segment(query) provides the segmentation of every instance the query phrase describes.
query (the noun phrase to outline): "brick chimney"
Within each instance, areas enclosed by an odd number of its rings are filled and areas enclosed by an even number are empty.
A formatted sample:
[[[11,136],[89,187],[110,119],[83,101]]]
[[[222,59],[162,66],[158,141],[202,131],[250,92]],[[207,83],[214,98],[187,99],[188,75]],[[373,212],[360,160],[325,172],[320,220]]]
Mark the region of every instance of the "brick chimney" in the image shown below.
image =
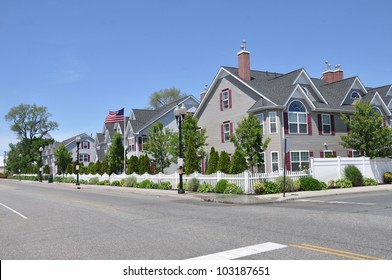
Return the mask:
[[[208,86],[209,85],[205,85],[204,89],[200,94],[200,101],[201,103],[204,98],[207,92]]]
[[[339,64],[335,66],[335,70],[333,70],[331,69],[331,65],[327,62],[326,61],[327,66],[327,70],[323,72],[322,80],[328,83],[331,83],[343,80],[344,79],[343,70],[341,69],[341,65]]]
[[[238,73],[241,78],[245,80],[251,80],[250,71],[250,52],[246,50],[246,41],[244,40],[242,45],[241,46],[241,51],[237,53],[238,57]]]

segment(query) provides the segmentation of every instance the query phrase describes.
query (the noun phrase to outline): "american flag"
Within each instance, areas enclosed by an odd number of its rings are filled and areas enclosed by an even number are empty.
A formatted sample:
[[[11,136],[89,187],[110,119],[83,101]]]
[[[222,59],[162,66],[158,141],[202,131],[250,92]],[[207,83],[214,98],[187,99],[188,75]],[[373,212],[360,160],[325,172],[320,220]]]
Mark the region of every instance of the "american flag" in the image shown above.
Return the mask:
[[[124,108],[120,109],[122,110],[114,111],[109,111],[109,113],[105,120],[105,124],[110,123],[123,122],[124,120]]]

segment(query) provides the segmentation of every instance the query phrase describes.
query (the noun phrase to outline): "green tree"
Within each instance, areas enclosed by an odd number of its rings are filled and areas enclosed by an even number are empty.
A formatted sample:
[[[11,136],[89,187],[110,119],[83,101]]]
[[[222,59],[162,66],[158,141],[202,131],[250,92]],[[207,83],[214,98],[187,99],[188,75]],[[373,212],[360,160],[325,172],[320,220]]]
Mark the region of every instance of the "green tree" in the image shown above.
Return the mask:
[[[229,154],[225,151],[222,151],[219,157],[218,166],[218,168],[217,169],[222,172],[228,174],[230,173],[230,163],[231,163]]]
[[[168,89],[163,89],[159,91],[155,92],[153,92],[150,96],[149,104],[151,109],[157,109],[165,105],[180,99],[181,98],[187,96],[178,89],[174,88],[170,88]]]
[[[102,163],[99,161],[98,160],[95,164],[95,168],[96,174],[102,175],[104,172],[102,172]]]
[[[170,160],[170,156],[169,147],[173,133],[169,128],[163,129],[163,124],[159,121],[152,126],[148,134],[148,142],[143,145],[147,153],[152,156],[154,160],[155,168],[164,174],[164,169],[170,166],[171,161]]]
[[[43,171],[44,174],[50,174],[50,169],[49,165],[45,165]]]
[[[90,162],[88,166],[88,171],[86,171],[90,174],[95,175],[97,174],[96,166],[94,162]]]
[[[219,155],[217,151],[215,151],[214,147],[212,147],[210,152],[206,174],[211,174],[217,172],[218,163],[219,159]]]
[[[150,165],[150,160],[147,154],[143,155],[141,155],[139,159],[139,174],[141,175],[145,173],[149,173],[151,172]]]
[[[115,133],[113,137],[113,139],[108,151],[108,153],[109,175],[114,174],[112,173],[119,174],[123,171],[124,161],[124,148],[121,134],[117,133]]]
[[[188,139],[187,148],[185,156],[185,173],[188,174],[194,173],[195,171],[199,171],[199,164],[200,162],[197,156],[196,149],[194,143],[194,138],[191,134],[190,137]]]
[[[392,135],[391,128],[383,126],[383,118],[378,111],[374,111],[372,105],[368,102],[359,102],[354,105],[355,110],[351,118],[341,113],[341,118],[349,128],[350,132],[345,136],[341,136],[341,145],[347,148],[359,151],[362,156],[367,156],[372,158],[388,156],[392,155]]]
[[[263,131],[259,120],[253,113],[249,113],[248,117],[243,119],[239,124],[231,138],[231,140],[236,148],[240,150],[247,160],[248,166],[253,173],[254,167],[263,163],[263,153],[267,148],[271,138],[266,138],[263,143]]]
[[[35,161],[41,166],[40,154],[38,149],[54,141],[44,138],[49,138],[49,132],[58,128],[58,124],[53,121],[49,121],[51,114],[48,112],[46,107],[42,106],[24,104],[20,104],[19,106],[12,107],[5,117],[5,120],[10,123],[10,127],[11,131],[15,132],[20,142],[18,144],[18,152],[22,154],[24,166],[31,164]],[[16,167],[19,163],[15,163]]]
[[[55,159],[56,157],[58,172],[59,174],[63,174],[66,173],[68,164],[72,163],[72,157],[71,152],[66,149],[64,144],[60,144],[57,148],[54,153]]]
[[[139,173],[139,159],[138,157],[133,155],[133,156],[130,157],[128,161],[127,172],[127,174]]]
[[[57,171],[59,175],[60,173],[60,175],[63,174],[63,176],[66,172],[66,174],[72,174],[74,173],[73,162],[72,164],[71,162],[67,164],[66,171],[64,174],[64,172],[59,172],[59,170]]]
[[[104,173],[109,174],[110,174],[109,165],[109,158],[108,151],[105,155],[104,160],[102,161],[100,173],[98,174],[103,175]]]
[[[231,162],[230,169],[230,173],[233,174],[237,174],[241,173],[246,170],[247,170],[247,163],[245,158],[240,149],[235,149],[235,151]]]
[[[189,138],[191,134],[194,139],[194,144],[196,151],[197,158],[200,160],[206,156],[206,153],[204,149],[206,145],[206,141],[207,137],[206,135],[206,131],[202,129],[199,129],[197,122],[198,122],[197,118],[193,117],[193,116],[189,114],[185,116],[185,119],[182,124],[182,155],[184,156],[186,152],[187,148],[187,144],[189,143]],[[172,157],[172,162],[177,162],[177,158],[179,157],[179,132],[172,133],[173,134],[169,150]]]

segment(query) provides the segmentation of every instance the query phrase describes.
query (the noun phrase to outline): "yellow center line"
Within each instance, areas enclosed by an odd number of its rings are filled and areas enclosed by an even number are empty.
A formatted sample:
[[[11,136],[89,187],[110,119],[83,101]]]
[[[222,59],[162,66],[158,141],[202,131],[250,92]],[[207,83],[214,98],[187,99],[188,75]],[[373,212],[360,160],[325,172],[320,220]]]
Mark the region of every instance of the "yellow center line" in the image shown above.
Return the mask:
[[[89,201],[84,200],[80,200],[68,198],[63,198],[68,201],[69,201],[86,205],[98,208],[112,210],[112,211],[116,211],[119,209],[112,206],[103,204],[96,203]]]
[[[380,258],[374,257],[366,255],[354,253],[346,251],[339,250],[331,248],[324,247],[308,244],[294,245],[296,244],[290,244],[289,246],[298,248],[320,252],[322,253],[334,255],[350,259],[359,260],[383,260]]]

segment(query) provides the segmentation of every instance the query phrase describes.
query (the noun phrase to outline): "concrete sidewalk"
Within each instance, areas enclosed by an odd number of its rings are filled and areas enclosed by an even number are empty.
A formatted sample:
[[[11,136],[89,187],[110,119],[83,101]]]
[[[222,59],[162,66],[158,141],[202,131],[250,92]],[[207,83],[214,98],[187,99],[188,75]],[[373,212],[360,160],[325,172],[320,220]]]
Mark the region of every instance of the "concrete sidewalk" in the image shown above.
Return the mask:
[[[207,193],[187,192],[183,194],[178,194],[177,190],[163,190],[151,189],[131,188],[107,186],[89,185],[80,185],[81,190],[86,189],[106,191],[123,192],[160,197],[165,196],[180,199],[189,199],[210,202],[234,204],[253,204],[277,202],[283,202],[289,200],[328,196],[347,194],[362,193],[380,191],[392,191],[392,184],[384,184],[386,185],[369,186],[338,189],[333,189],[317,191],[302,191],[291,193],[286,193],[284,198],[282,193],[277,194],[257,195],[239,195],[229,194]],[[75,184],[62,183],[32,182],[44,186],[48,187],[57,185],[76,189]]]

